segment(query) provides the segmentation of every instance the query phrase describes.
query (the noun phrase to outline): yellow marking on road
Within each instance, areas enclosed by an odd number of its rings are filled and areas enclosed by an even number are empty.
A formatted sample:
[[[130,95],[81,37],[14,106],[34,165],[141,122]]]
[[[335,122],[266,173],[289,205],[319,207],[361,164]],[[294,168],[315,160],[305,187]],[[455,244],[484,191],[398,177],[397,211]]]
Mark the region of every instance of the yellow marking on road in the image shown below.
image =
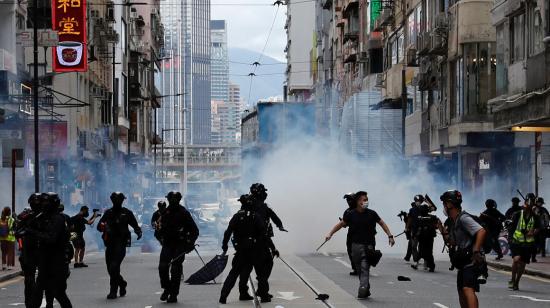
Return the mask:
[[[521,276],[524,277],[534,280],[547,283],[550,283],[550,279],[543,278],[535,276],[525,274]],[[510,276],[511,276],[511,272],[504,271],[502,270],[498,270],[491,267],[487,267],[491,270],[495,272],[496,272]]]
[[[0,283],[0,288],[11,285],[18,282],[22,281],[24,278],[23,276],[20,276],[13,278],[7,281]]]

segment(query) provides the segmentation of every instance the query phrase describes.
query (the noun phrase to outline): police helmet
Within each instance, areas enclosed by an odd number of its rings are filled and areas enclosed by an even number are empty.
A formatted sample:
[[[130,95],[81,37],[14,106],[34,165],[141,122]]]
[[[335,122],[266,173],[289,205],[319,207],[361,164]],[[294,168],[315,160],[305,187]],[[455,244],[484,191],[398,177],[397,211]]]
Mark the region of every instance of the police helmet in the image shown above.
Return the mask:
[[[268,191],[262,183],[255,183],[250,186],[250,192],[253,194],[262,192],[266,192]]]
[[[157,203],[157,207],[160,209],[162,208],[166,208],[167,205],[165,201],[162,200]]]
[[[511,200],[512,203],[514,204],[518,204],[520,203],[520,199],[516,197],[513,197]]]
[[[166,196],[166,197],[169,202],[173,201],[177,202],[181,201],[182,197],[181,193],[179,192],[170,191]]]
[[[530,205],[535,205],[535,203],[536,197],[534,193],[529,193],[527,194],[525,199],[527,204]]]
[[[29,204],[36,204],[40,202],[41,200],[41,194],[39,193],[34,193],[29,196],[28,201]]]
[[[440,196],[440,200],[444,202],[448,202],[452,203],[455,207],[461,207],[462,199],[462,194],[457,190],[448,190]]]
[[[537,197],[535,201],[537,205],[538,204],[545,204],[544,198],[540,197]]]
[[[124,200],[126,199],[125,195],[121,192],[113,192],[110,197],[110,198],[112,202],[119,201],[119,202]]]
[[[485,202],[485,206],[488,208],[497,208],[497,204],[495,200],[491,199],[487,199]]]
[[[423,203],[425,200],[424,196],[423,196],[419,194],[414,197],[414,201],[417,202]]]

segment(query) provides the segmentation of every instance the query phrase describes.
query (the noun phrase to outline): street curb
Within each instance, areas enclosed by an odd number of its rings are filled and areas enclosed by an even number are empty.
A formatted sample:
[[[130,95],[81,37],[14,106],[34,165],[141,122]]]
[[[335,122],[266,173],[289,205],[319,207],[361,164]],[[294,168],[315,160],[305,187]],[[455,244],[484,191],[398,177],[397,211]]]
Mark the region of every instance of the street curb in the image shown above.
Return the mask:
[[[0,282],[4,282],[10,280],[19,276],[22,276],[23,272],[22,270],[18,270],[6,275],[0,276]]]
[[[550,279],[550,273],[530,269],[526,268],[525,270],[525,274],[536,276],[543,278]],[[512,266],[510,265],[499,263],[500,262],[487,261],[487,264],[491,267],[511,272],[512,268]]]

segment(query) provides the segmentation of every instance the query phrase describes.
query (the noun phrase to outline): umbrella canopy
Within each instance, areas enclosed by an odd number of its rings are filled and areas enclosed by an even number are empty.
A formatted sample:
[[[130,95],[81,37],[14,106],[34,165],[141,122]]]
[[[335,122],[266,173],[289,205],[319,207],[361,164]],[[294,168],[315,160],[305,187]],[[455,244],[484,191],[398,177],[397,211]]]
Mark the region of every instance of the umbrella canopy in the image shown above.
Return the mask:
[[[193,285],[200,284],[204,284],[208,282],[213,280],[223,272],[227,264],[228,260],[228,255],[217,255],[200,269],[195,273],[190,276],[185,282]]]

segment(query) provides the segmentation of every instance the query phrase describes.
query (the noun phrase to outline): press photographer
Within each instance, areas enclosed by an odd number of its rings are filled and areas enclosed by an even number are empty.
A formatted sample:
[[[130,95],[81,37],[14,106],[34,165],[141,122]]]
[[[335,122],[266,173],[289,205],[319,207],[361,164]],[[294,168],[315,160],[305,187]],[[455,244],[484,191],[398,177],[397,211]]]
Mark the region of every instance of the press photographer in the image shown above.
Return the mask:
[[[88,264],[83,263],[83,259],[85,252],[85,246],[84,233],[86,229],[86,225],[93,225],[96,218],[102,215],[98,213],[100,209],[93,209],[93,213],[91,219],[86,219],[89,215],[89,208],[86,206],[82,206],[78,214],[77,214],[71,218],[72,228],[71,238],[75,251],[75,259],[74,268],[88,267]]]

